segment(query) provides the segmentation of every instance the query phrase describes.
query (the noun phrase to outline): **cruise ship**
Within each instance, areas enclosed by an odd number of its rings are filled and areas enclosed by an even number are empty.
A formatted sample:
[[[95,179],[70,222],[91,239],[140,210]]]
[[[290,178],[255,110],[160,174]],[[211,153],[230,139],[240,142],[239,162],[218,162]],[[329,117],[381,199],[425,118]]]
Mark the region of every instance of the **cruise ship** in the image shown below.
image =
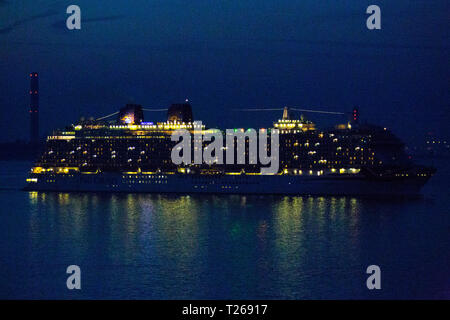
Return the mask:
[[[405,151],[405,145],[387,128],[360,122],[358,110],[354,109],[348,121],[325,130],[317,129],[314,123],[301,116],[296,120],[288,108],[284,108],[281,119],[275,121],[271,127],[259,129],[270,132],[277,128],[279,135],[279,171],[273,174],[261,174],[261,164],[184,163],[177,165],[171,160],[171,152],[177,142],[172,141],[171,136],[175,130],[184,129],[192,133],[203,134],[211,130],[225,134],[222,130],[212,129],[193,121],[192,106],[188,103],[172,104],[167,110],[167,120],[163,122],[144,122],[144,110],[141,105],[129,104],[110,116],[94,120],[81,120],[47,137],[45,149],[31,169],[25,191],[93,192],[193,193],[256,194],[354,196],[407,196],[420,194],[421,187],[434,175],[435,169],[414,164]],[[246,140],[245,155],[248,160],[250,149]],[[234,128],[239,132],[247,132],[246,128]]]

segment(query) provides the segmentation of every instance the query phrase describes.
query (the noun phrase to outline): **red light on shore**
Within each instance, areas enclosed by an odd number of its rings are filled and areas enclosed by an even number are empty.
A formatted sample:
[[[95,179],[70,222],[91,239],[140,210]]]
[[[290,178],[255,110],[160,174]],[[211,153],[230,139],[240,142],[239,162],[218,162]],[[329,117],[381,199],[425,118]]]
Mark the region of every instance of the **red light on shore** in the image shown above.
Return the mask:
[[[359,118],[359,113],[357,108],[354,108],[352,112],[352,115],[353,121],[357,122]]]

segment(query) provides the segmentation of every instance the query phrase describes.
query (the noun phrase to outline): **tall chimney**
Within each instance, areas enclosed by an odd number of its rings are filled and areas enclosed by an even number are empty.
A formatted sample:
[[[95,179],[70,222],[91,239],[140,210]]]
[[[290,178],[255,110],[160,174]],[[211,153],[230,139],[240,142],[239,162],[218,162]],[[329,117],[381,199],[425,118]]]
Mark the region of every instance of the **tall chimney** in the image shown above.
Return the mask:
[[[30,73],[30,111],[29,109],[30,117],[30,142],[34,144],[39,143],[39,80],[37,71]]]

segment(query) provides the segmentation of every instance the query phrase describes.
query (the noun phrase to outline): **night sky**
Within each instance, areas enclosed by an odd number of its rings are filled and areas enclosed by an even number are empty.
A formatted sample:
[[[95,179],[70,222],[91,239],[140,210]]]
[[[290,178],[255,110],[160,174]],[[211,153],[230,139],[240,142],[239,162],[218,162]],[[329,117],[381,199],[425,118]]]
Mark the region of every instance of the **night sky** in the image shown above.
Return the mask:
[[[281,116],[281,112],[239,113],[234,108],[272,108],[286,105],[330,111],[350,111],[354,105],[359,105],[361,118],[390,128],[408,143],[424,138],[428,131],[449,139],[450,108],[449,35],[450,2],[446,0],[223,0],[120,0],[26,1],[0,0],[0,125],[2,142],[29,138],[29,71],[40,72],[41,134],[48,134],[54,129],[74,122],[82,116],[98,117],[114,112],[126,103],[133,102],[148,107],[161,108],[188,98],[192,104],[195,118],[212,127],[266,127]],[[82,13],[82,30],[70,31],[65,27],[66,9],[71,4],[80,5]],[[366,28],[366,7],[372,4],[380,5],[382,13],[382,29],[371,31]],[[342,116],[306,115],[321,127],[346,120]],[[146,113],[146,121],[164,120],[165,113]]]

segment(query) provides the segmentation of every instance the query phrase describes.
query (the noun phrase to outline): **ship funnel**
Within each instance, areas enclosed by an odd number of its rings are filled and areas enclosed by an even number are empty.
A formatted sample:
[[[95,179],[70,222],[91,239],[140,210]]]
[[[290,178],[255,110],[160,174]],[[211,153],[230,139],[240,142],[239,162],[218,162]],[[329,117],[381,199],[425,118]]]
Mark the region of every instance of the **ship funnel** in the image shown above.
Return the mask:
[[[190,104],[186,102],[186,103],[173,104],[169,107],[167,115],[168,117],[168,121],[175,121],[184,122],[188,123],[193,121],[193,117],[192,108]]]
[[[118,124],[133,125],[137,125],[141,123],[144,119],[143,114],[143,110],[141,105],[133,104],[127,104],[126,106],[120,109],[117,121]]]

